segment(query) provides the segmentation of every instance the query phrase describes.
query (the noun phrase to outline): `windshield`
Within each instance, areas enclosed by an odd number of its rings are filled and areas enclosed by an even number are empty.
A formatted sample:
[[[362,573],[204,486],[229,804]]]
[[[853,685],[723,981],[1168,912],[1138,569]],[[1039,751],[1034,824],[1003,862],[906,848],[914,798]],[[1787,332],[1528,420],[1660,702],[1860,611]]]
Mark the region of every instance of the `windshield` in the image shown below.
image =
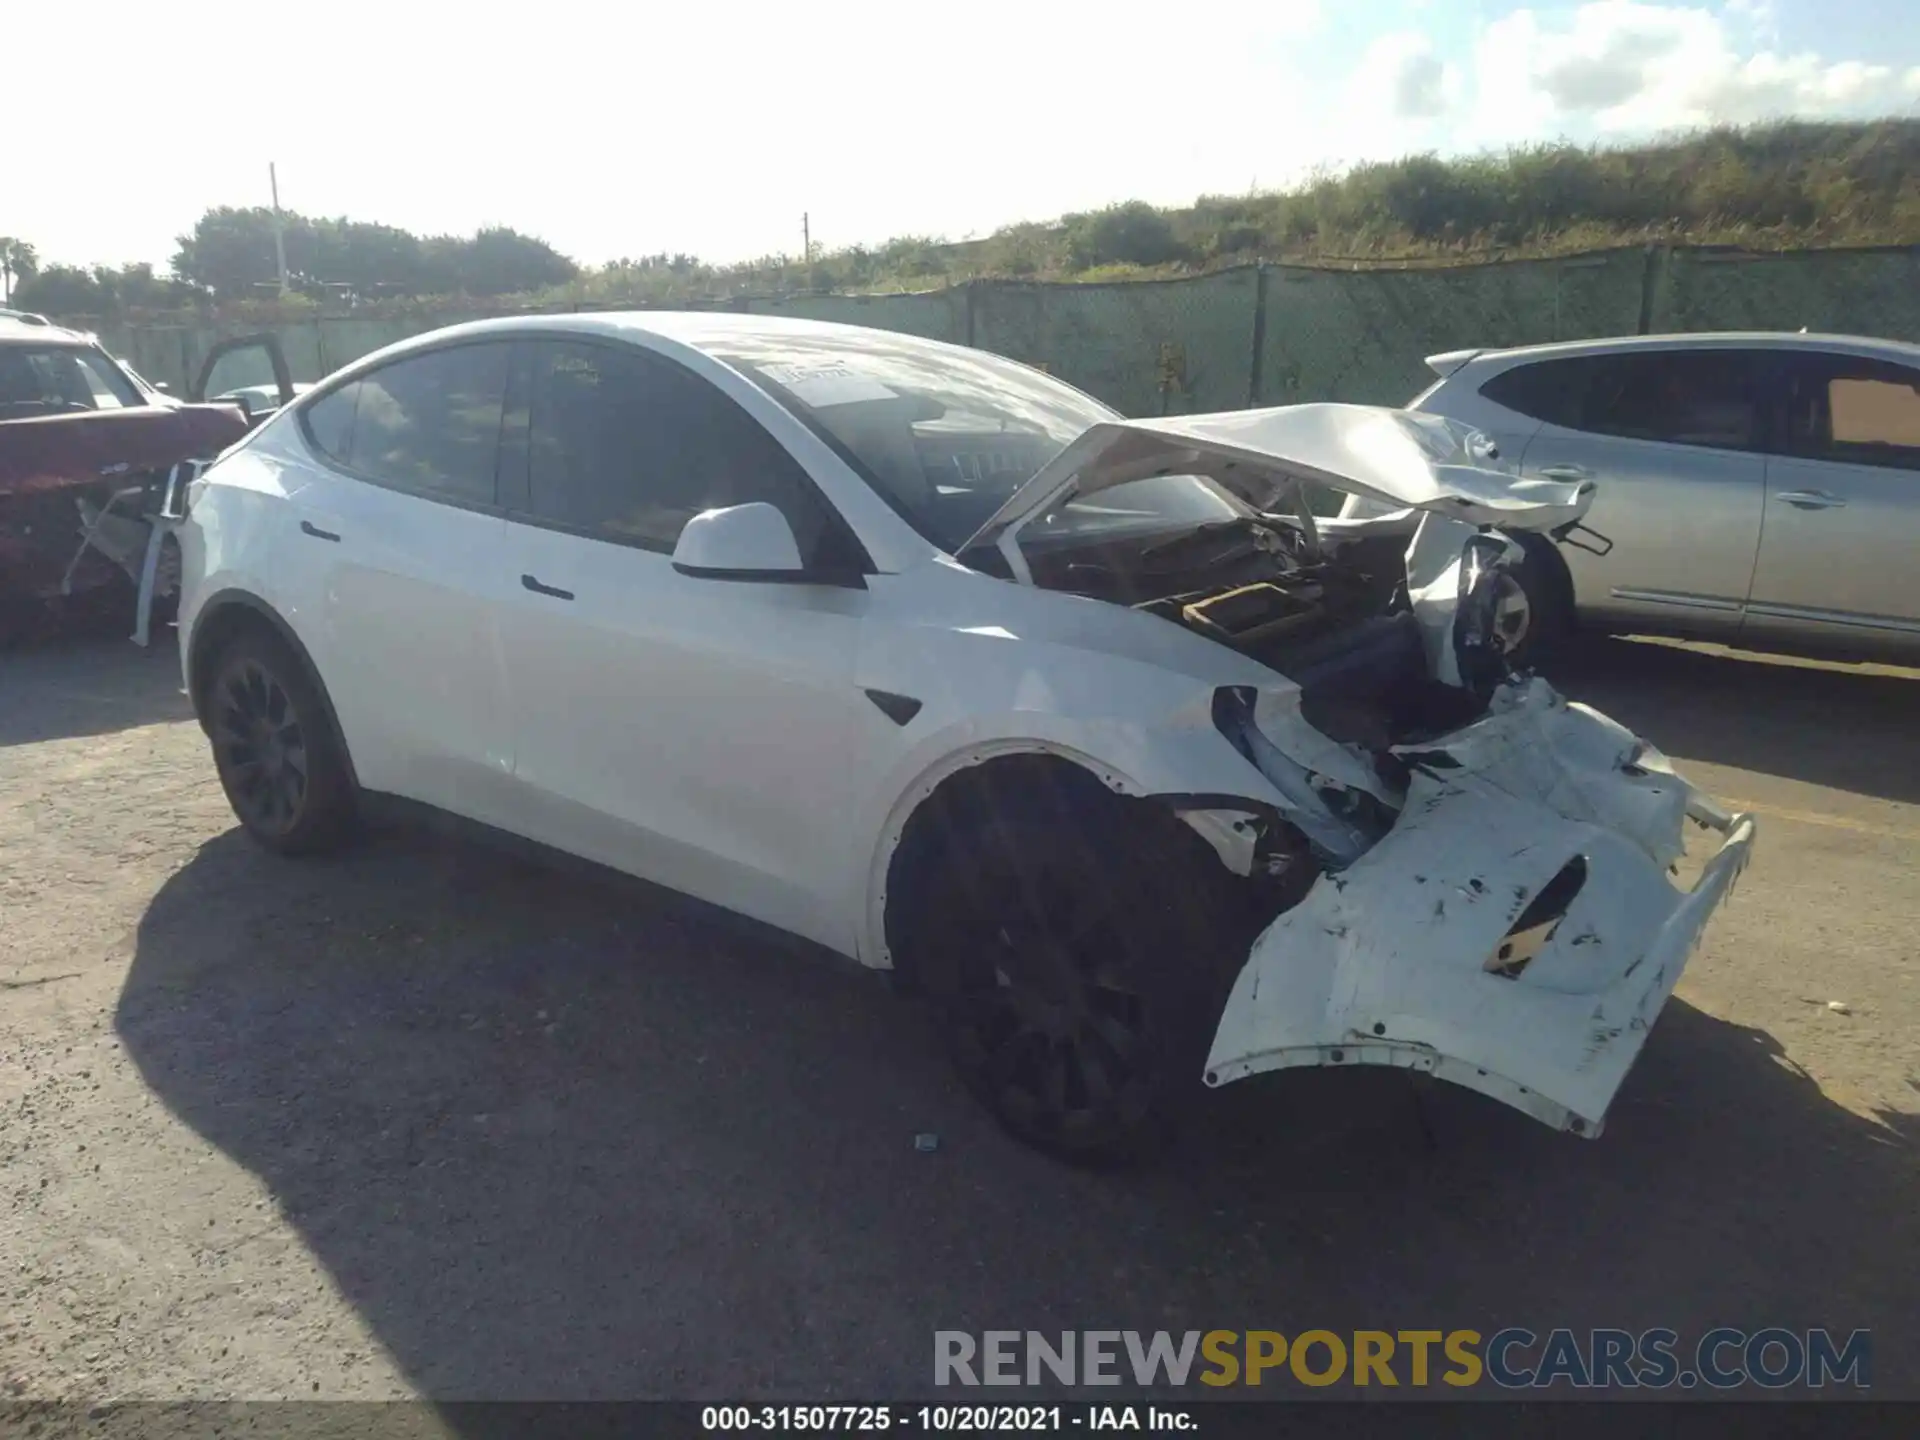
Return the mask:
[[[707,348],[760,384],[839,451],[918,532],[950,553],[962,545],[1022,483],[1094,423],[1120,418],[1106,406],[1033,369],[984,352],[940,345],[908,336],[866,331],[854,333],[730,335]],[[1029,530],[1029,541],[1080,539],[1117,532],[1181,530],[1245,513],[1212,483],[1192,476],[1157,476],[1116,486],[1063,507]]]
[[[80,410],[101,410],[143,405],[140,392],[101,354],[75,346],[9,346],[0,347],[0,418],[18,418]]]

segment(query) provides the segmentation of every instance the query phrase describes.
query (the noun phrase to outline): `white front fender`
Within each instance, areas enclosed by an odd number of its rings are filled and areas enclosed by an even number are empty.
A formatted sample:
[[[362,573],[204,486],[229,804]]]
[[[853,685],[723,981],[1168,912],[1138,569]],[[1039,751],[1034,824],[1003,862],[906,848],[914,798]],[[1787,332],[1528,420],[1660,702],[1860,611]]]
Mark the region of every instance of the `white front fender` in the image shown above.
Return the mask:
[[[1207,1083],[1216,1085],[1268,1070],[1302,1065],[1379,1064],[1421,1070],[1490,1095],[1555,1127],[1593,1136],[1713,912],[1749,859],[1753,820],[1728,813],[1673,773],[1661,757],[1604,716],[1567,702],[1538,680],[1504,686],[1488,716],[1451,736],[1402,752],[1414,769],[1404,810],[1390,834],[1343,871],[1323,876],[1301,904],[1280,917],[1257,941],[1225,1007],[1208,1060]],[[1687,817],[1722,834],[1721,845],[1690,892],[1667,879]]]

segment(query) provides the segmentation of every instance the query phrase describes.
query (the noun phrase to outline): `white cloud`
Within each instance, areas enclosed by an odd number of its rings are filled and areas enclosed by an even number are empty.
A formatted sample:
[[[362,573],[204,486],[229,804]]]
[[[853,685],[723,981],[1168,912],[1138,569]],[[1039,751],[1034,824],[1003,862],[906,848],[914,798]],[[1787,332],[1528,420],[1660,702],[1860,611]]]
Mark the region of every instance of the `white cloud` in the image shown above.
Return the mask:
[[[1370,45],[1357,66],[1354,85],[1359,102],[1377,105],[1384,100],[1395,119],[1430,120],[1447,112],[1456,101],[1456,76],[1436,52],[1430,39],[1419,32],[1403,31],[1383,35]]]
[[[1775,0],[1727,0],[1724,13],[1736,28],[1742,28],[1755,44],[1768,49],[1777,49],[1780,43],[1780,30]]]
[[[1920,83],[1887,65],[1752,47],[1776,32],[1770,7],[1761,2],[1730,6],[1727,13],[1622,0],[1598,0],[1549,19],[1523,9],[1490,24],[1483,33],[1475,56],[1477,115],[1481,129],[1512,135],[1585,129],[1600,133],[1643,132],[1717,123],[1746,123],[1789,115],[1819,117],[1884,113],[1910,106],[1920,94]]]

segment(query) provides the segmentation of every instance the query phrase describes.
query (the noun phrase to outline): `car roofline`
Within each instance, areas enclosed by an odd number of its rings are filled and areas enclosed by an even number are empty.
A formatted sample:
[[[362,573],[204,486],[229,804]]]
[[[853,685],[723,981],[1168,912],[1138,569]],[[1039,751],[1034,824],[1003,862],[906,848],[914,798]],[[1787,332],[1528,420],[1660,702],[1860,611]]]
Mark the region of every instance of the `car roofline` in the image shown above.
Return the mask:
[[[0,346],[69,347],[98,348],[98,341],[95,336],[50,322],[40,323],[16,320],[11,316],[0,314]]]
[[[1685,349],[1749,349],[1772,350],[1788,353],[1805,351],[1846,353],[1920,365],[1920,344],[1886,338],[1826,332],[1744,331],[1716,331],[1712,332],[1679,332],[1598,338],[1479,350],[1463,363],[1446,371],[1449,376],[1469,369],[1483,370],[1493,364],[1506,369],[1510,362]]]
[[[630,342],[663,341],[669,354],[676,347],[711,354],[731,336],[848,337],[877,334],[902,338],[932,349],[971,355],[987,353],[1006,363],[1038,370],[1018,359],[947,340],[869,325],[731,310],[607,310],[502,316],[456,323],[405,338],[347,363],[325,378],[330,383],[348,369],[361,370],[370,359],[396,359],[414,350],[484,338],[550,334]],[[1113,407],[1050,372],[1038,372],[1109,410]]]

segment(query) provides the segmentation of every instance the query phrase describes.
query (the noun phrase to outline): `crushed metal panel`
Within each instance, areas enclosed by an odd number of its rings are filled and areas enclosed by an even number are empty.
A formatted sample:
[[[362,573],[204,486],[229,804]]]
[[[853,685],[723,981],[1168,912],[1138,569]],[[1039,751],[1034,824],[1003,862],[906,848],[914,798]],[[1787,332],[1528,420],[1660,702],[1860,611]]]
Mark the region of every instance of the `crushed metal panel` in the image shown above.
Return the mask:
[[[1210,1085],[1290,1065],[1389,1064],[1424,1070],[1481,1091],[1557,1127],[1595,1134],[1713,911],[1746,863],[1754,830],[1750,818],[1722,814],[1723,844],[1690,894],[1675,889],[1660,857],[1676,846],[1695,791],[1669,770],[1621,767],[1637,744],[1627,732],[1535,681],[1506,687],[1500,712],[1409,755],[1417,765],[1400,820],[1383,840],[1341,873],[1323,876],[1301,905],[1283,915],[1257,940],[1223,1013],[1207,1067]],[[1486,967],[1536,894],[1578,856],[1586,874],[1561,919],[1518,975]]]

